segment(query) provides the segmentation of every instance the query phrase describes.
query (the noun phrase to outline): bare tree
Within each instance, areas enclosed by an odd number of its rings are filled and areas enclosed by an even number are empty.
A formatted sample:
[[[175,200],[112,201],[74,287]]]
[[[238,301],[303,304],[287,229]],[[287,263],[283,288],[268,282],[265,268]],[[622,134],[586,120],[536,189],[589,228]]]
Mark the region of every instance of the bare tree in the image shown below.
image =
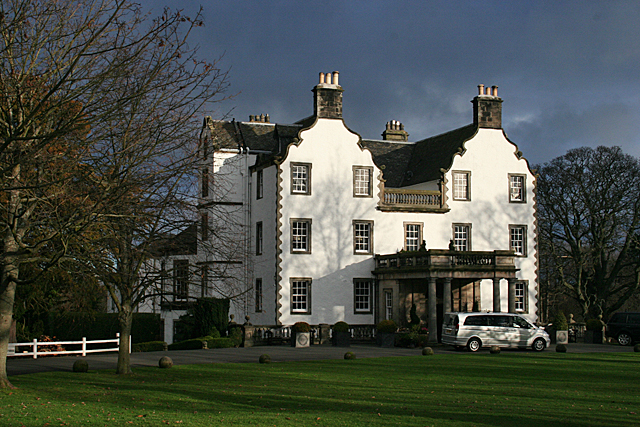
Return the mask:
[[[593,318],[601,314],[606,318],[614,311],[620,308],[640,287],[639,227],[640,222],[640,162],[634,157],[624,154],[619,147],[601,147],[595,149],[583,148],[571,150],[566,154],[538,167],[539,172],[537,190],[540,247],[543,263],[544,274],[550,282],[557,281],[565,292],[578,303],[585,318]]]
[[[78,237],[90,231],[94,237],[123,230],[105,219],[127,220],[142,214],[142,223],[136,227],[157,228],[161,221],[147,214],[153,211],[159,216],[167,213],[168,209],[151,205],[173,198],[182,188],[166,171],[181,174],[191,153],[186,141],[203,108],[226,88],[226,74],[211,64],[198,60],[186,41],[192,29],[202,25],[199,15],[191,19],[180,14],[167,12],[154,21],[141,14],[139,6],[124,0],[92,0],[81,2],[70,0],[3,0],[0,7],[0,167],[1,171],[3,246],[1,254],[2,279],[0,283],[0,386],[11,386],[6,375],[6,354],[16,286],[21,283],[20,266],[36,262],[43,269],[61,259],[71,247],[79,247]],[[122,251],[132,251],[142,244],[133,238],[130,247],[120,246]],[[119,364],[118,372],[128,372],[128,368]],[[169,149],[168,139],[174,140],[174,149]]]

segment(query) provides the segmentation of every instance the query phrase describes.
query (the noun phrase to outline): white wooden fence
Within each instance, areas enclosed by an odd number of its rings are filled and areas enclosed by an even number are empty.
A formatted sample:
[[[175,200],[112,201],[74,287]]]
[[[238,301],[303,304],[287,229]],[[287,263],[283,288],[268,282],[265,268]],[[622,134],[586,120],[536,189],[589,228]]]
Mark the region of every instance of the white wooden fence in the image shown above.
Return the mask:
[[[31,356],[35,359],[40,355],[55,355],[62,354],[66,355],[73,354],[80,354],[85,357],[88,353],[106,352],[119,351],[119,333],[117,333],[115,339],[99,340],[88,340],[84,336],[81,341],[60,341],[54,342],[33,340],[33,342],[21,343],[9,343],[8,353],[7,357],[18,356]],[[81,345],[81,349],[75,350],[49,351],[51,350],[38,351],[38,347],[55,346],[58,345]],[[115,347],[109,348],[87,349],[88,345],[95,344],[104,344],[115,343]],[[31,351],[21,351],[21,349],[26,347],[31,349]],[[129,342],[129,353],[131,353],[131,336]]]

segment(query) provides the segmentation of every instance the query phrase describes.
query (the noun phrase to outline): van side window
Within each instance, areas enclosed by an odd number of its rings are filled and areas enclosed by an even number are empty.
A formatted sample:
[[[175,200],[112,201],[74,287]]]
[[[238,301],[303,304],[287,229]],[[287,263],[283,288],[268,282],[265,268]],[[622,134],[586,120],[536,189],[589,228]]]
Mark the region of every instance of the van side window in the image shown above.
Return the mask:
[[[519,317],[515,317],[513,318],[514,322],[514,326],[517,327],[524,329],[530,329],[531,327],[531,325],[524,319]]]
[[[492,321],[491,325],[493,326],[504,327],[511,327],[512,325],[512,316],[490,316],[492,317]]]
[[[628,317],[628,323],[635,324],[640,324],[640,314],[629,314]]]
[[[465,326],[469,325],[470,326],[486,326],[488,325],[488,321],[487,316],[470,316],[466,318],[465,322]]]

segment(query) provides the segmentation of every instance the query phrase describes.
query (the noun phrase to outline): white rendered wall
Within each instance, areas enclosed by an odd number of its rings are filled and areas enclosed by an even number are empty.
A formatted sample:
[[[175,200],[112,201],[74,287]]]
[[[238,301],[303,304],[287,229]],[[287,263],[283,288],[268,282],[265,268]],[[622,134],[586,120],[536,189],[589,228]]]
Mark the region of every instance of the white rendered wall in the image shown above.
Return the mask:
[[[428,249],[446,249],[452,237],[452,223],[471,224],[472,251],[509,250],[509,224],[527,225],[527,257],[517,257],[518,279],[528,280],[529,299],[527,303],[529,318],[536,320],[536,292],[533,178],[526,162],[515,155],[517,148],[506,140],[501,130],[480,129],[474,138],[465,144],[466,151],[461,155],[456,155],[451,169],[447,174],[447,202],[451,210],[447,214],[427,213],[382,212],[376,210],[378,198],[377,180],[381,172],[373,164],[370,154],[357,146],[358,137],[345,128],[341,120],[319,119],[311,129],[302,132],[300,146],[292,146],[281,168],[282,204],[280,226],[282,235],[280,283],[282,287],[279,312],[281,322],[286,325],[302,320],[312,323],[334,323],[341,319],[353,324],[372,322],[373,316],[353,314],[353,278],[369,278],[374,267],[372,256],[353,254],[353,220],[373,220],[373,250],[380,254],[393,253],[404,248],[404,222],[423,223],[423,236]],[[312,278],[311,315],[290,314],[289,283],[292,277]],[[290,254],[290,218],[312,219],[312,254]],[[374,167],[374,198],[353,198],[352,165]],[[311,163],[311,195],[290,195],[290,162]],[[451,194],[452,187],[451,170],[471,171],[471,201],[454,201]],[[526,175],[527,204],[509,203],[509,173]],[[493,283],[486,279],[481,286],[481,301],[483,310],[492,308]],[[507,280],[501,282],[502,310],[507,311]],[[420,189],[436,189],[436,182],[422,184]]]

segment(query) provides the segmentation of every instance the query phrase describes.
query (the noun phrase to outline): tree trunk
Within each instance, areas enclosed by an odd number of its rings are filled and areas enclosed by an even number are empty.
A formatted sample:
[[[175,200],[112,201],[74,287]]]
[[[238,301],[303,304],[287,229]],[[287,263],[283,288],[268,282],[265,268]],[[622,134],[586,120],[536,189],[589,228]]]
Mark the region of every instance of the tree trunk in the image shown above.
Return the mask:
[[[18,276],[18,267],[12,256],[5,256],[2,260],[2,272],[0,288],[0,388],[15,388],[8,379],[6,366],[10,331],[13,319],[13,313],[16,285],[16,280]],[[7,238],[5,240],[5,255],[8,249],[13,249],[10,241],[8,245]]]
[[[130,354],[129,351],[131,335],[131,330],[133,313],[130,302],[123,302],[121,309],[118,315],[120,333],[118,358],[116,372],[118,374],[131,374]]]

